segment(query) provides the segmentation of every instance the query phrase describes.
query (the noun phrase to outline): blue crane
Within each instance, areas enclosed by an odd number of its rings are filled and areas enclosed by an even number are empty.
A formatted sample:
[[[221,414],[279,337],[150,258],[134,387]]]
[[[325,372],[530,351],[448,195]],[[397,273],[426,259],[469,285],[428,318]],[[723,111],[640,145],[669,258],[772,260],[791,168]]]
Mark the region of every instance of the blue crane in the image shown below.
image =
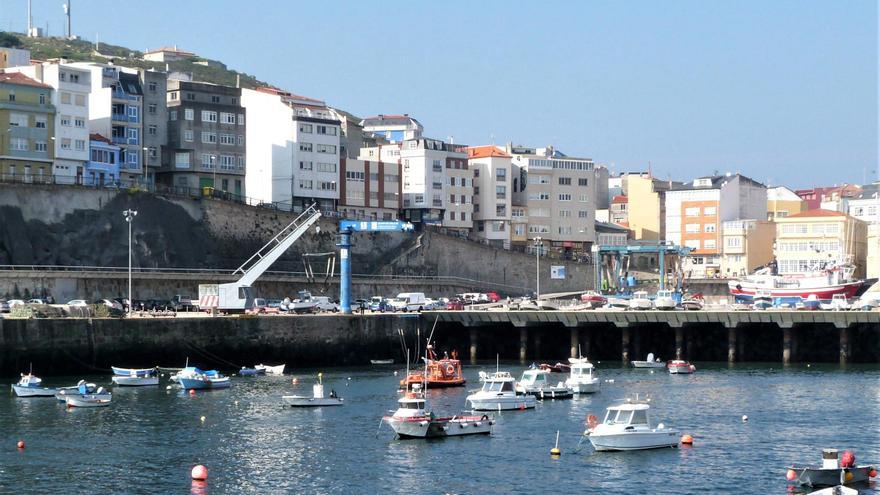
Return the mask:
[[[412,223],[399,221],[365,221],[341,220],[339,227],[340,240],[337,245],[340,249],[340,311],[344,314],[351,314],[351,266],[350,261],[351,235],[358,232],[412,232],[414,228]]]
[[[595,280],[597,290],[602,287],[603,271],[603,261],[606,255],[617,260],[614,265],[616,269],[615,277],[619,279],[620,259],[624,256],[643,253],[659,254],[659,281],[660,289],[665,289],[666,269],[665,256],[672,255],[682,258],[689,256],[691,249],[687,247],[675,245],[672,241],[661,241],[652,242],[648,241],[637,244],[627,245],[597,245],[593,246],[595,270]],[[681,289],[679,280],[677,290]]]

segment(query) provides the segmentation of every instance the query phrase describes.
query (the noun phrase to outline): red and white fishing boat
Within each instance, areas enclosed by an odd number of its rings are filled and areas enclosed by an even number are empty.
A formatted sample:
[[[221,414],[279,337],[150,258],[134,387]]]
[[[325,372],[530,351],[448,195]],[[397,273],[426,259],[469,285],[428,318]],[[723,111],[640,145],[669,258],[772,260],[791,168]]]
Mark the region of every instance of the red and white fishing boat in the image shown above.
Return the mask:
[[[596,308],[604,306],[607,302],[607,298],[599,292],[590,290],[586,292],[581,295],[581,302],[589,304],[591,308]]]
[[[693,374],[696,370],[695,366],[688,362],[683,360],[671,360],[667,365],[668,370],[670,374]]]
[[[805,300],[811,296],[822,301],[831,300],[834,295],[842,294],[847,298],[854,297],[859,288],[864,284],[864,280],[853,280],[852,277],[855,267],[852,263],[825,262],[820,264],[818,263],[803,273],[795,274],[777,275],[771,267],[762,268],[753,274],[737,280],[733,280],[728,283],[730,292],[735,298],[736,302],[750,303],[758,291],[767,291],[773,300]]]

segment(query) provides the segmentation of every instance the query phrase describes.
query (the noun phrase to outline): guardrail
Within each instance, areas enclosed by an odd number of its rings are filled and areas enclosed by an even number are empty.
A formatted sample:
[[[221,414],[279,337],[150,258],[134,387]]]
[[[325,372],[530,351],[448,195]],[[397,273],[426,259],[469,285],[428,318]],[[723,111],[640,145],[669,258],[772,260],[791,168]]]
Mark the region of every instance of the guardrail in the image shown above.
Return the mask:
[[[526,287],[494,282],[454,276],[424,275],[372,274],[352,274],[352,278],[363,279],[396,280],[427,281],[454,284],[496,287],[520,291],[527,291],[532,289]],[[82,266],[50,265],[0,265],[0,273],[9,272],[31,273],[36,272],[93,273],[117,274],[128,276],[128,267]],[[195,268],[166,268],[132,267],[132,274],[183,275],[190,275],[194,274],[228,276],[235,279],[232,269],[227,270]],[[306,277],[306,273],[302,271],[295,271],[269,270],[263,274],[267,276]]]

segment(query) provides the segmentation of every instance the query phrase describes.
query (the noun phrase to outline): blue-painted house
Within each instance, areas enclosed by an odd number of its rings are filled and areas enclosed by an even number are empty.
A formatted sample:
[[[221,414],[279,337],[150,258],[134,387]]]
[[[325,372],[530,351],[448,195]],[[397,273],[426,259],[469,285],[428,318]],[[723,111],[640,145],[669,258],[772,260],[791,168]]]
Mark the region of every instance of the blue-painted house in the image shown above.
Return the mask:
[[[121,147],[113,144],[110,139],[99,134],[90,134],[90,158],[86,165],[84,172],[83,181],[86,185],[104,186],[118,184],[120,179],[120,167]]]

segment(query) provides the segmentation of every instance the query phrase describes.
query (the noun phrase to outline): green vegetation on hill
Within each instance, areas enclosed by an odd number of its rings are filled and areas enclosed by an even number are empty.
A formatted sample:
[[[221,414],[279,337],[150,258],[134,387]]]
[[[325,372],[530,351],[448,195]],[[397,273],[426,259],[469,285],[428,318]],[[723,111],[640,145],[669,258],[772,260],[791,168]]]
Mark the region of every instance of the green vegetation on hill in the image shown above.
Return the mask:
[[[194,80],[226,85],[234,86],[239,75],[241,87],[251,88],[269,84],[247,74],[228,69],[222,62],[195,57],[191,59],[165,63],[142,60],[143,52],[101,42],[99,48],[100,52],[96,52],[94,43],[82,39],[72,40],[56,37],[29,38],[20,33],[0,32],[0,46],[26,49],[30,50],[32,59],[44,60],[62,58],[72,61],[89,61],[105,63],[112,62],[117,65],[131,67],[150,68],[161,70],[177,71],[192,74]],[[206,61],[214,66],[199,65],[196,61]]]

